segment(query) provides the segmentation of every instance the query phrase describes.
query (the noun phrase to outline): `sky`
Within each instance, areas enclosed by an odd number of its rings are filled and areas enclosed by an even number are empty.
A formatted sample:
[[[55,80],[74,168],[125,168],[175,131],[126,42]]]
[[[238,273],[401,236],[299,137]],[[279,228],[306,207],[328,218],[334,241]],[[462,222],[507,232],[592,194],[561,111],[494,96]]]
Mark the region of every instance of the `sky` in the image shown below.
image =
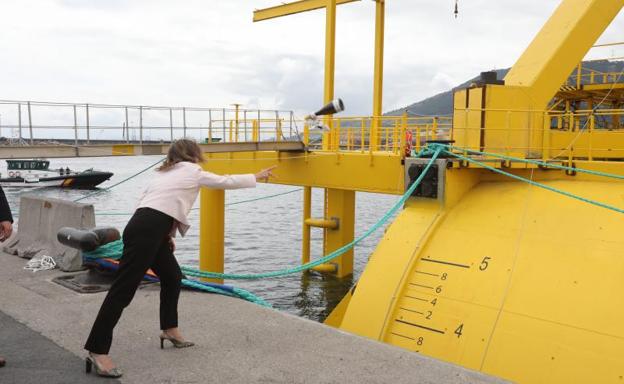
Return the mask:
[[[152,105],[225,107],[238,102],[249,108],[294,110],[299,115],[315,110],[322,104],[325,16],[322,10],[252,24],[252,10],[280,4],[280,0],[2,0],[0,6],[0,99]],[[446,90],[475,76],[481,71],[511,66],[559,4],[559,0],[459,0],[459,18],[453,16],[454,0],[386,0],[386,35],[384,111],[396,109]],[[372,86],[375,3],[369,0],[338,6],[335,95],[344,99],[349,115],[370,115],[372,107]],[[621,14],[601,38],[601,42],[622,41],[624,18]],[[589,57],[624,56],[622,48],[595,49]]]

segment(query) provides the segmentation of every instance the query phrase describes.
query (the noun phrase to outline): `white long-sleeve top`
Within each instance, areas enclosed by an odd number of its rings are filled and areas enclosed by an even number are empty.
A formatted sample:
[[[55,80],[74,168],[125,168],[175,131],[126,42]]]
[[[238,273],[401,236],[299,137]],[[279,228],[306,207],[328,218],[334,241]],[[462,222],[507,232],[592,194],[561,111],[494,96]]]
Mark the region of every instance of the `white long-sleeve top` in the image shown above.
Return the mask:
[[[204,171],[198,164],[187,162],[179,162],[167,170],[155,172],[154,177],[148,185],[139,201],[137,208],[148,207],[164,213],[175,219],[171,233],[174,237],[177,229],[183,237],[190,226],[187,216],[197,197],[200,186],[215,189],[232,189],[256,187],[256,180],[254,174],[226,175],[219,175]]]

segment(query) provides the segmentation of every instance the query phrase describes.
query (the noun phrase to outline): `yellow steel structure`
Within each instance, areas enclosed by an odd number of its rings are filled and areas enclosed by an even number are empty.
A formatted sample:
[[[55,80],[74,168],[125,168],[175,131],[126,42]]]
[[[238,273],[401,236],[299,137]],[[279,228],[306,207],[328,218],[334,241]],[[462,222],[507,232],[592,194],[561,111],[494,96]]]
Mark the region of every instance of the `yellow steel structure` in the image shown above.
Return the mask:
[[[371,140],[370,145],[373,151],[378,149],[379,142],[378,138],[379,126],[379,121],[378,117],[382,116],[383,98],[383,75],[384,53],[385,12],[385,0],[376,0],[375,44],[374,65],[373,103],[373,110],[372,116],[374,117],[371,129]]]
[[[254,11],[253,21],[256,22],[274,18],[281,17],[324,8],[326,12],[325,56],[324,79],[324,103],[330,102],[334,97],[335,52],[336,26],[336,8],[338,4],[345,4],[361,0],[302,0],[296,2],[288,3],[273,7]]]
[[[338,229],[339,227],[339,222],[337,218],[334,218],[330,220],[324,219],[314,219],[310,218],[305,220],[304,219],[305,225],[306,224],[311,227],[315,227],[327,229]]]
[[[322,0],[303,0],[293,3],[289,3],[263,10],[254,11],[254,21],[258,21],[324,8],[326,12],[324,87],[324,104],[331,102],[334,98],[335,53],[336,35],[336,5],[354,1]],[[328,188],[325,192],[325,210],[326,214],[339,211],[342,224],[337,228],[333,229],[325,228],[324,233],[324,249],[330,251],[340,247],[346,242],[353,241],[355,217],[355,194],[350,191],[342,191]],[[339,258],[336,262],[338,277],[346,276],[352,273],[353,259],[352,251]],[[339,127],[333,127],[333,121],[329,115],[326,122],[331,131],[323,136],[323,148],[327,149],[338,139],[340,134]],[[375,77],[375,105],[379,104],[379,110],[381,110],[382,59],[377,60],[378,54],[375,61],[376,73],[381,74]],[[383,32],[378,25],[376,39],[376,49],[379,53],[383,53]],[[381,29],[383,29],[383,0],[378,0],[378,24],[381,10]],[[309,253],[309,239],[304,238],[303,242],[304,250],[304,259]],[[308,217],[304,217],[304,232],[310,231],[305,221]],[[345,204],[349,204],[350,208],[344,208]],[[326,271],[328,268],[319,268]]]
[[[383,237],[356,286],[327,318],[326,323],[344,330],[458,364],[516,382],[539,383],[620,383],[624,382],[624,331],[620,326],[624,318],[621,293],[624,289],[622,251],[624,226],[621,214],[569,198],[458,161],[438,160],[441,195],[436,199],[411,198]],[[560,159],[574,167],[624,175],[622,161],[590,161],[597,159],[620,159],[624,152],[621,130],[596,129],[596,118],[601,114],[619,122],[623,110],[546,111],[548,105],[581,59],[624,5],[623,0],[565,0],[505,79],[505,85],[481,84],[456,92],[452,135],[459,147],[543,160]],[[487,159],[494,167],[507,167],[506,171],[578,195],[624,209],[622,180],[527,166],[518,170],[512,163]],[[616,85],[590,85],[614,90]]]
[[[621,294],[624,282],[620,275],[624,268],[621,214],[609,211],[477,169],[452,168],[445,173],[445,197],[439,200],[413,198],[389,228],[370,259],[353,295],[349,295],[327,322],[344,330],[389,343],[517,382],[540,383],[620,383],[624,374],[624,331],[620,325],[624,319]],[[536,169],[512,171],[524,176],[543,181],[548,185],[622,207],[623,182]],[[624,165],[576,163],[579,168],[598,169],[624,174]]]
[[[480,130],[466,131],[456,137],[458,146],[487,150],[502,147],[504,143],[516,148],[522,148],[516,154],[523,157],[541,157],[544,144],[544,125],[548,123],[540,112],[535,114],[530,112],[546,110],[548,104],[568,78],[570,74],[624,5],[624,0],[564,0],[505,78],[505,85],[483,85],[459,91],[455,95],[455,111],[454,115],[455,127],[462,128],[478,126]],[[501,110],[524,110],[528,113],[510,116],[497,112],[489,112]],[[524,130],[509,132],[499,128],[510,126],[525,126]]]
[[[334,97],[335,60],[336,28],[336,0],[327,0],[326,13],[326,35],[325,54],[324,87],[324,104],[329,103]]]
[[[310,257],[311,257],[310,251],[311,245],[311,235],[310,226],[307,221],[311,216],[312,192],[312,188],[309,186],[305,186],[303,192],[303,213],[302,224],[303,222],[302,231],[302,249],[301,264],[303,265],[311,261]]]
[[[223,190],[202,188],[200,192],[200,203],[201,207],[200,220],[200,269],[210,271],[223,273],[224,269],[224,249],[225,193]],[[209,282],[223,284],[223,279],[205,279]]]
[[[522,87],[529,97],[530,109],[543,110],[556,93],[567,78],[619,12],[624,5],[624,0],[564,0],[559,6],[540,32],[511,69],[505,78],[505,85]]]
[[[270,166],[277,165],[273,173],[277,177],[269,179],[270,183],[289,185],[314,186],[312,187],[401,195],[405,189],[403,158],[397,154],[380,154],[371,155],[367,153],[338,153],[319,151],[311,152],[306,154],[296,153],[279,153],[263,151],[262,152],[204,153],[207,160],[203,165],[204,169],[220,174],[251,173]]]
[[[253,14],[253,21],[256,22],[304,12],[325,8],[329,5],[327,0],[303,0],[299,1],[288,3],[277,6],[259,10],[255,10]],[[337,0],[334,2],[338,5],[359,1],[361,0]]]
[[[251,173],[273,165],[279,166],[274,172],[276,178],[269,181],[273,183],[304,186],[303,212],[302,263],[310,262],[310,226],[328,227],[324,229],[324,251],[329,252],[353,240],[355,221],[355,191],[360,191],[402,195],[405,188],[402,160],[402,156],[396,153],[357,153],[313,152],[309,153],[261,151],[258,152],[204,153],[207,160],[203,165],[204,169],[218,174]],[[204,270],[220,272],[224,270],[224,195],[217,191],[203,190],[200,199],[200,267]],[[353,250],[332,261],[332,264],[320,266],[314,269],[321,272],[333,273],[340,277],[345,277],[353,273]],[[311,220],[311,186],[326,188],[325,209],[325,218],[319,221]]]
[[[323,254],[326,255],[332,252],[350,242],[354,240],[355,216],[355,191],[349,190],[329,188],[325,190],[325,216],[338,223],[338,227],[334,228],[328,227],[324,228],[324,239]],[[354,253],[352,249],[331,262],[335,267],[337,277],[345,277],[353,273],[353,261]]]
[[[358,283],[327,318],[325,324],[513,381],[533,383],[624,383],[624,319],[623,238],[624,226],[621,214],[510,179],[457,159],[439,159],[437,163],[437,198],[410,197],[373,252]],[[303,186],[302,263],[310,261],[310,227],[323,227],[325,254],[353,240],[356,190],[399,195],[406,190],[406,169],[414,162],[426,163],[427,159],[413,160],[405,157],[407,131],[414,136],[417,151],[425,140],[451,136],[459,147],[545,161],[624,176],[624,132],[621,128],[622,109],[596,110],[592,100],[587,111],[571,108],[576,92],[613,92],[617,85],[577,79],[571,88],[562,87],[584,55],[624,5],[624,0],[564,0],[501,84],[479,84],[455,92],[453,122],[440,118],[399,116],[380,120],[383,60],[376,56],[374,112],[370,118],[328,119],[331,133],[320,150],[301,152],[248,151],[207,154],[203,168],[218,173],[246,173],[277,164],[276,179],[270,182]],[[587,198],[624,208],[624,180],[567,172],[484,155],[478,157],[494,167]],[[224,194],[216,191],[201,191],[201,268],[214,271],[223,271]],[[325,7],[327,11],[327,37],[335,35],[335,6],[349,1],[329,0],[306,0],[255,12],[254,21]],[[352,272],[353,254],[348,254],[316,269],[345,277]],[[333,39],[327,38],[325,100],[333,98]],[[311,218],[312,187],[325,188],[324,218]],[[376,55],[383,55],[383,0],[377,4]],[[304,143],[312,143],[310,128],[304,127]]]

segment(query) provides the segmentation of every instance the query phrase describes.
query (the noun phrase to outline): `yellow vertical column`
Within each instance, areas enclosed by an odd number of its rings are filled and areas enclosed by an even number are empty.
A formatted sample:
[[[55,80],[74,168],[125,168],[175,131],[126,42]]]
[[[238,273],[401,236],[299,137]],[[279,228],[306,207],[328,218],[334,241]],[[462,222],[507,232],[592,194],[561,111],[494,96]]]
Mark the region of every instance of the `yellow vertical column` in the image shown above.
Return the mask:
[[[622,124],[621,121],[621,112],[617,112],[617,110],[621,109],[621,104],[615,101],[614,101],[612,105],[612,108],[615,112],[612,118],[613,125],[613,129],[617,130],[621,129]]]
[[[546,162],[550,160],[551,144],[551,118],[547,112],[545,112],[543,122],[543,139],[542,156],[542,160]]]
[[[200,194],[200,259],[199,266],[202,271],[206,271],[223,273],[224,269],[224,223],[225,191],[223,190],[202,188]],[[220,284],[223,283],[223,279],[204,279],[207,281]]]
[[[324,251],[325,255],[349,242],[354,239],[355,192],[333,189],[325,189],[325,219],[337,218],[339,222],[338,229],[324,229]],[[334,99],[335,46],[336,32],[336,0],[327,0],[326,15],[325,77],[324,86],[324,102],[328,103]],[[353,273],[353,251],[349,251],[333,262],[336,266],[336,274],[339,278]],[[323,148],[332,149],[332,143],[338,143],[336,146],[339,147],[339,133],[334,130],[332,116],[327,116],[326,123],[332,134],[324,135],[324,144]]]
[[[325,219],[337,219],[339,224],[337,229],[324,229],[324,256],[350,242],[354,240],[355,216],[355,192],[353,191],[334,189],[325,189]],[[344,277],[353,273],[353,250],[350,250],[330,263],[336,265],[336,273],[337,277]]]
[[[239,109],[242,104],[236,104],[231,104],[235,106],[235,122],[234,126],[235,130],[235,142],[238,142],[239,140]]]
[[[305,146],[308,146],[309,144],[309,125],[310,124],[306,123],[304,125],[303,142]]]
[[[260,141],[259,138],[259,121],[257,120],[253,120],[252,125],[252,141],[256,142]]]
[[[304,192],[303,207],[303,216],[302,223],[303,221],[302,236],[302,258],[301,263],[305,264],[310,262],[310,226],[306,222],[307,219],[311,218],[311,202],[312,188],[308,186],[305,186],[303,192]]]
[[[379,118],[382,114],[383,86],[384,42],[385,14],[385,0],[376,0],[376,21],[375,44],[374,71],[373,100],[373,118],[369,141],[371,150],[375,152],[378,148],[379,138]]]
[[[327,0],[326,13],[326,34],[325,55],[324,78],[324,104],[328,103],[334,99],[334,82],[335,60],[336,19],[336,0]],[[322,147],[325,151],[331,148],[333,130],[332,128],[333,124],[331,115],[325,116],[325,124],[329,129],[329,133],[324,133],[323,137]]]

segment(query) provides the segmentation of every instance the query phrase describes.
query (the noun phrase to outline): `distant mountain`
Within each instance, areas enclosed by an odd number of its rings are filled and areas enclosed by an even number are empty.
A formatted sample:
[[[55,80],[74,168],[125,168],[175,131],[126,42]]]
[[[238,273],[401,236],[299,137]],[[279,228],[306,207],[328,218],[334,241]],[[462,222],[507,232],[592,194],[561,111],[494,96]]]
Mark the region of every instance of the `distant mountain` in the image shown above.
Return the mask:
[[[402,108],[385,113],[384,115],[393,116],[402,115],[406,109],[409,116],[430,115],[451,115],[453,111],[453,95],[454,89],[449,91],[441,93],[418,102],[414,103]],[[589,69],[604,73],[624,72],[624,61],[613,61],[601,60],[599,61],[589,61],[583,63],[583,69]],[[504,79],[510,68],[496,70],[498,79]],[[477,76],[457,86],[456,88],[466,87],[480,78]],[[624,82],[624,74],[622,76],[621,82]],[[573,73],[576,74],[576,69]]]

